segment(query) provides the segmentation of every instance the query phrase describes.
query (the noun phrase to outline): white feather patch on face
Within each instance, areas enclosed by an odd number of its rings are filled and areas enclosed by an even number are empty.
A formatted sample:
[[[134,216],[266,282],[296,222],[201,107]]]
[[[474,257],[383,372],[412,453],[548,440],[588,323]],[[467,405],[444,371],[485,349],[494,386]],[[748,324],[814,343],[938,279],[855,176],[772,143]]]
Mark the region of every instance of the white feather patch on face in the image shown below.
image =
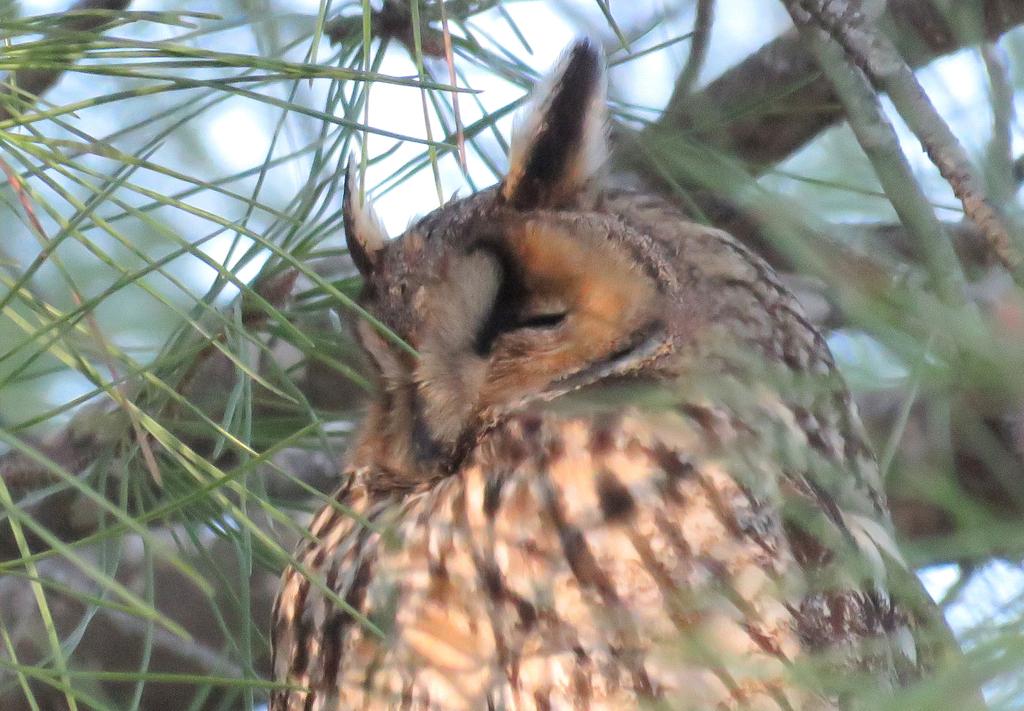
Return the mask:
[[[453,262],[450,267],[447,280],[448,286],[442,298],[432,305],[436,319],[435,330],[437,335],[453,353],[469,348],[483,322],[493,307],[502,279],[502,269],[494,255],[484,250],[478,250]]]
[[[487,360],[476,355],[472,345],[482,324],[493,307],[502,279],[501,266],[490,252],[480,250],[464,256],[450,264],[444,287],[434,292],[424,309],[431,316],[431,327],[419,347],[421,357],[416,374],[426,421],[433,436],[449,442],[460,434],[477,403],[487,372]]]

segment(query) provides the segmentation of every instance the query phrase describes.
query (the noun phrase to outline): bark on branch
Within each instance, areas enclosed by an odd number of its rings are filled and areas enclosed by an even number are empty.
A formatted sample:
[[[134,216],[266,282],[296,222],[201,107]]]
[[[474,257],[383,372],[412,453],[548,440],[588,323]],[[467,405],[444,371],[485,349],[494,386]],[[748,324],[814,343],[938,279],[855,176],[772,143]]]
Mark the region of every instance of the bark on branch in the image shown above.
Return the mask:
[[[695,142],[713,144],[726,149],[749,165],[755,173],[786,158],[827,128],[839,122],[844,116],[830,83],[821,73],[816,63],[795,32],[788,32],[766,45],[691,97],[680,95],[648,131],[655,132],[688,132]],[[894,42],[909,65],[916,68],[970,44],[995,39],[1024,21],[1024,4],[1018,0],[983,0],[969,4],[979,15],[978,35],[965,34],[953,17],[945,16],[933,0],[890,0],[887,13],[880,21],[880,26]]]
[[[1011,273],[1016,273],[1022,262],[1002,218],[990,202],[982,183],[963,147],[934,106],[912,71],[889,39],[877,31],[861,10],[859,0],[837,1],[805,0],[801,5],[813,22],[821,26],[836,44],[842,47],[851,62],[860,67],[876,86],[888,94],[900,115],[921,142],[932,162],[947,181],[963,205],[965,213],[979,226],[994,254]]]
[[[928,199],[918,182],[899,142],[895,129],[884,112],[879,97],[855,59],[844,53],[844,45],[835,37],[847,29],[835,23],[826,31],[819,28],[821,18],[801,0],[782,0],[805,42],[825,76],[833,86],[852,130],[865,155],[871,163],[882,187],[901,220],[917,239],[934,290],[947,305],[957,305],[964,297],[964,280],[956,256]],[[850,11],[866,34],[869,28],[862,13]],[[897,55],[892,63],[903,65]]]

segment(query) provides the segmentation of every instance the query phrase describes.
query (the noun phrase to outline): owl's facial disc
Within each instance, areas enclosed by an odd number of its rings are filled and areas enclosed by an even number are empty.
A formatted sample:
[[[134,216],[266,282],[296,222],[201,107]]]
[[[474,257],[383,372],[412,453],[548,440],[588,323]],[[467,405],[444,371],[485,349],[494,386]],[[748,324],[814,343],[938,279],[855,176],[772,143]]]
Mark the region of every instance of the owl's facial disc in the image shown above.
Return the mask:
[[[476,225],[473,238],[460,239],[458,235],[439,235],[438,252],[422,256],[422,239],[410,233],[391,243],[380,257],[384,275],[401,269],[404,288],[370,282],[365,308],[395,329],[419,355],[411,358],[365,322],[359,325],[360,338],[378,368],[389,417],[405,421],[388,425],[410,437],[412,457],[420,466],[454,457],[464,444],[504,416],[531,405],[644,368],[667,349],[668,339],[659,315],[663,313],[664,292],[653,276],[639,265],[628,240],[621,239],[610,216],[595,213],[552,211],[525,214],[499,209],[488,226]]]
[[[360,339],[377,366],[384,397],[368,424],[391,451],[376,456],[419,470],[454,460],[489,425],[517,409],[644,368],[668,347],[669,339],[656,315],[664,313],[664,291],[656,271],[642,265],[643,238],[614,216],[594,210],[598,172],[604,161],[606,116],[604,66],[600,51],[586,40],[573,46],[533,99],[532,108],[513,135],[508,172],[494,189],[448,205],[429,215],[399,239],[387,243],[372,212],[358,200],[354,178],[346,182],[345,224],[350,253],[368,285],[362,304],[413,346],[418,358],[397,349],[365,322],[359,325]]]

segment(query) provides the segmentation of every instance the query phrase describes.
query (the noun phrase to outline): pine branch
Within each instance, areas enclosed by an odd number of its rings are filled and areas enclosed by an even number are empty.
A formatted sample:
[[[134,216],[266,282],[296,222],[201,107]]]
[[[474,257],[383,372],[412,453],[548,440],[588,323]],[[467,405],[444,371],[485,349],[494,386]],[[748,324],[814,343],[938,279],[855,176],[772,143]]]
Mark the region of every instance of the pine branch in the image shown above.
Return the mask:
[[[688,133],[695,142],[718,146],[745,162],[755,174],[793,154],[823,131],[843,119],[843,113],[833,89],[796,33],[791,31],[770,42],[692,96],[680,95],[677,101],[668,105],[662,117],[648,129],[648,133]],[[986,0],[968,4],[981,16],[977,34],[965,33],[955,18],[945,15],[933,0],[891,0],[880,25],[912,68],[917,68],[969,45],[995,39],[1024,22],[1024,4],[1015,0]]]
[[[21,68],[7,76],[0,87],[0,122],[11,118],[15,115],[11,105],[12,101],[27,107],[34,104],[36,100],[57,83],[63,73],[63,69],[47,69]],[[100,31],[112,21],[109,13],[125,10],[130,4],[130,0],[80,0],[67,11],[59,24],[60,31],[87,33]],[[92,12],[99,10],[104,12]]]
[[[806,0],[801,3],[787,3],[792,6],[800,5],[814,23],[820,25],[835,42],[843,48],[850,61],[862,69],[874,85],[888,94],[898,112],[921,143],[929,157],[963,204],[965,214],[979,226],[992,252],[1011,273],[1017,273],[1022,265],[1022,258],[1012,240],[1002,218],[989,201],[981,179],[977,174],[960,142],[940,115],[910,68],[887,37],[876,31],[861,9],[860,0],[833,0],[829,2]]]
[[[899,142],[895,129],[882,109],[880,98],[853,59],[844,55],[842,43],[835,36],[841,32],[838,26],[831,25],[829,30],[820,29],[821,19],[800,0],[782,0],[826,78],[833,84],[838,99],[842,105],[849,124],[895,210],[917,241],[934,289],[947,305],[958,305],[964,298],[964,279],[952,247],[933,209],[918,182]],[[865,26],[862,13],[856,13],[859,26]]]

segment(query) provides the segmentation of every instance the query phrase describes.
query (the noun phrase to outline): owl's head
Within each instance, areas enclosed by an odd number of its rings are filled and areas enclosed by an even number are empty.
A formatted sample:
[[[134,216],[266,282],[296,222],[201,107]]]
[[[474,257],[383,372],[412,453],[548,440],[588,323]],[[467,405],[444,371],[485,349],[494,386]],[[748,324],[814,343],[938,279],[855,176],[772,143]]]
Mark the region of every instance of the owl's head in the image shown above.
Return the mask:
[[[664,318],[668,269],[656,243],[602,207],[596,177],[605,159],[606,106],[603,59],[590,42],[576,43],[537,93],[511,144],[508,172],[497,186],[438,209],[389,241],[369,206],[359,204],[351,166],[346,181],[344,220],[350,254],[365,280],[360,305],[394,335],[364,317],[355,325],[359,340],[377,371],[380,395],[368,419],[355,460],[371,456],[375,462],[402,471],[439,471],[455,466],[486,428],[510,413],[597,383],[649,369],[669,345]]]

